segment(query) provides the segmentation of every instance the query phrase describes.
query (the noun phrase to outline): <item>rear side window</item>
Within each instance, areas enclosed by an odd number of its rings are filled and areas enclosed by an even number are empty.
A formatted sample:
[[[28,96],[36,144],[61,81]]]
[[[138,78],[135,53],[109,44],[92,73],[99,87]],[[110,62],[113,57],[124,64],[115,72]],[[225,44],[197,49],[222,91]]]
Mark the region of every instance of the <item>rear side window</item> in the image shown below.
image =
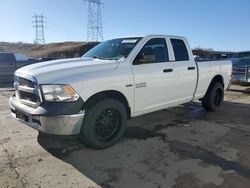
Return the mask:
[[[189,57],[187,49],[185,44],[183,40],[177,39],[171,39],[171,41],[173,48],[176,62],[177,61],[184,61],[189,60]]]

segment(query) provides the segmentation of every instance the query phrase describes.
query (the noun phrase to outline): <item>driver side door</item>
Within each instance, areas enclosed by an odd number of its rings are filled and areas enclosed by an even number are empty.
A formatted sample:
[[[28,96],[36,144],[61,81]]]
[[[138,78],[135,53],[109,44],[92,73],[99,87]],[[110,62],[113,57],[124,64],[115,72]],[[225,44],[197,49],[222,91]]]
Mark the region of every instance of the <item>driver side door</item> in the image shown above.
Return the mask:
[[[134,85],[135,107],[135,113],[138,115],[162,109],[174,101],[175,97],[176,87],[176,77],[173,62],[169,62],[169,56],[167,43],[165,38],[155,38],[148,40],[137,55],[133,63],[132,67],[134,75]]]

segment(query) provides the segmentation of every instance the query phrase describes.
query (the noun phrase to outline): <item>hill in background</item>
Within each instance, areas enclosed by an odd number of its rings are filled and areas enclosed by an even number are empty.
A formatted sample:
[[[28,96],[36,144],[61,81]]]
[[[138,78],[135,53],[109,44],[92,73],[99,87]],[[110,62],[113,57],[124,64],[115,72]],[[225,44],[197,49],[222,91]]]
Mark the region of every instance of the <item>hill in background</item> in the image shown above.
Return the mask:
[[[97,42],[72,42],[54,43],[39,45],[24,43],[14,43],[0,42],[0,52],[25,53],[28,57],[39,58],[48,58],[55,59],[68,58],[79,57],[98,44]]]

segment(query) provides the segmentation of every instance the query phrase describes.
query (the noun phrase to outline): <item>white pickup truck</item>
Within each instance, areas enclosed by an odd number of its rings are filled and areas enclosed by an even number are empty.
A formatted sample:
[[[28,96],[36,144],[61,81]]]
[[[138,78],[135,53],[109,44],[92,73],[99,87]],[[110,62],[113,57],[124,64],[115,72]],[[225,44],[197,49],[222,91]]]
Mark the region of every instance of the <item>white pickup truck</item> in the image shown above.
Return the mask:
[[[195,62],[190,48],[186,38],[174,36],[156,35],[149,35],[144,37],[133,37],[119,38],[106,41],[93,48],[80,58],[52,61],[34,64],[20,69],[15,72],[15,87],[16,91],[9,101],[12,114],[15,118],[36,129],[45,133],[59,135],[75,135],[79,134],[83,141],[94,148],[105,148],[111,146],[121,138],[126,126],[127,119],[148,113],[196,100],[201,100],[204,108],[209,111],[215,111],[220,105],[223,100],[224,92],[230,84],[232,69],[231,61],[217,61]]]

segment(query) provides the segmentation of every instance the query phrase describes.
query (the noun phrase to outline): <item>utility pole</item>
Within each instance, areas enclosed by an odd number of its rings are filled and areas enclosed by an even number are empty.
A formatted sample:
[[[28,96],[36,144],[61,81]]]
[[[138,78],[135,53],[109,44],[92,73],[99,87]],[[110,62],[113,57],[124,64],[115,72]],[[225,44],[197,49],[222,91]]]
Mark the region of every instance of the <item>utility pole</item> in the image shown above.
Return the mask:
[[[88,13],[87,30],[87,41],[103,41],[103,34],[102,17],[101,9],[103,5],[104,4],[100,1],[102,0],[84,0],[82,1],[87,2],[88,9]]]
[[[37,44],[45,44],[45,36],[44,29],[46,26],[45,27],[46,22],[45,20],[45,16],[43,16],[43,14],[38,15],[36,14],[32,17],[33,19],[33,26],[35,29],[35,36],[34,43]]]

